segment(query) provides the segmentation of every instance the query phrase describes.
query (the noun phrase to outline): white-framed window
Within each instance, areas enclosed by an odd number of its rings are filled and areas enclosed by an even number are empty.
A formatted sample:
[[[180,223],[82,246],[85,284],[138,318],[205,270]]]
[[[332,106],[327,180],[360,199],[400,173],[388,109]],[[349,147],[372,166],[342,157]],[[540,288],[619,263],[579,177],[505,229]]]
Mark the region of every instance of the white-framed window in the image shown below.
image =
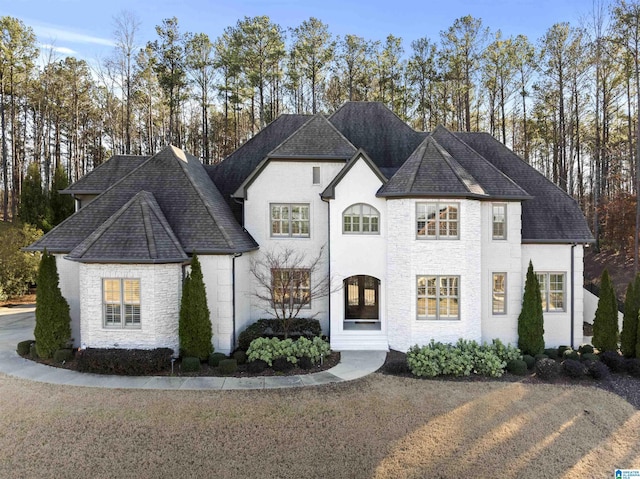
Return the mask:
[[[459,203],[439,202],[422,202],[416,204],[416,234],[418,239],[459,239]]]
[[[492,314],[496,315],[501,314],[506,314],[506,283],[507,273],[504,272],[492,273]]]
[[[274,307],[278,309],[284,308],[288,310],[300,308],[310,308],[311,304],[310,291],[310,271],[307,269],[271,269],[273,299]]]
[[[310,237],[310,209],[309,204],[270,204],[271,237]]]
[[[379,220],[380,216],[378,210],[368,204],[358,203],[347,208],[343,213],[343,233],[348,234],[379,234]]]
[[[126,328],[137,329],[141,327],[140,301],[140,279],[103,278],[103,314],[104,326],[108,328]]]
[[[543,311],[548,312],[562,312],[566,310],[565,289],[566,279],[566,274],[561,272],[536,272],[537,277],[539,284]]]
[[[492,206],[492,238],[495,240],[503,240],[507,239],[506,220],[506,215],[507,207],[506,203],[493,203]]]
[[[426,275],[417,277],[417,319],[424,319],[451,320],[456,320],[460,319],[459,308],[459,300],[460,296],[459,283],[459,276],[442,276]]]
[[[321,181],[320,176],[320,168],[319,166],[315,166],[313,167],[312,168],[312,184],[315,185],[320,185]]]

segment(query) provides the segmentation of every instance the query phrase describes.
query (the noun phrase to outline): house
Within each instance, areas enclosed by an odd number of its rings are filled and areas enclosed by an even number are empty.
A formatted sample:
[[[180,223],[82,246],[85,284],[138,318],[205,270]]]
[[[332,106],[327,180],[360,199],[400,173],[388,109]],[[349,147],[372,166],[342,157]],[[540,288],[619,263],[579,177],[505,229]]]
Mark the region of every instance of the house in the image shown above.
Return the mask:
[[[481,341],[499,338],[508,343],[517,343],[517,324],[528,263],[532,261],[541,284],[546,345],[580,344],[583,320],[583,247],[594,240],[576,202],[489,134],[452,132],[441,126],[429,133],[415,131],[380,103],[348,102],[331,115],[281,115],[217,166],[204,167],[198,159],[171,145],[151,157],[115,156],[64,191],[77,199],[77,212],[28,248],[32,250],[46,250],[56,255],[62,293],[70,303],[75,344],[90,347],[178,347],[178,316],[182,281],[193,253],[199,254],[211,312],[215,351],[233,351],[239,332],[266,313],[269,307],[254,297],[258,285],[250,266],[264,253],[289,248],[311,259],[322,252],[321,268],[312,275],[301,267],[297,284],[307,289],[329,277],[330,294],[313,300],[301,316],[317,316],[334,349],[399,349],[435,340],[454,343],[459,337]]]

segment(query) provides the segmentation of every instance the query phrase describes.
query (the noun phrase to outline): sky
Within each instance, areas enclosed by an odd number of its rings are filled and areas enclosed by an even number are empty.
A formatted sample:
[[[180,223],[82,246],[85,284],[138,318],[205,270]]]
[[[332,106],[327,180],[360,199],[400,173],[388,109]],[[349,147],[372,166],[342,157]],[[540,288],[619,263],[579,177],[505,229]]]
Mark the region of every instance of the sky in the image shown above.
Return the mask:
[[[370,40],[383,40],[390,34],[402,38],[405,52],[409,53],[411,41],[424,36],[438,42],[440,32],[451,26],[456,19],[468,15],[482,19],[483,25],[493,32],[501,30],[504,36],[526,34],[532,42],[538,40],[554,23],[565,22],[578,26],[591,10],[592,0],[354,0],[106,0],[0,0],[0,16],[16,17],[32,28],[42,46],[53,46],[59,58],[69,55],[94,63],[111,55],[114,43],[114,17],[123,11],[133,12],[140,22],[137,40],[141,46],[157,38],[154,28],[166,18],[177,17],[181,32],[205,33],[213,40],[243,17],[265,15],[284,28],[294,28],[313,15],[325,23],[333,35],[355,34]]]

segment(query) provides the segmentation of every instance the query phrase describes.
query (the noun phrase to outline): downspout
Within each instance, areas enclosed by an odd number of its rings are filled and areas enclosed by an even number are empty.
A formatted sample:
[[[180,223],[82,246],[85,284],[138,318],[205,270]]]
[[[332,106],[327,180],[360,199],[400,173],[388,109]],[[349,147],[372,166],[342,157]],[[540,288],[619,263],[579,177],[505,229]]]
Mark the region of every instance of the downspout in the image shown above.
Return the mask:
[[[236,258],[242,256],[242,253],[234,253],[232,257],[232,352],[236,347],[236,284],[235,275],[236,269],[235,262]]]
[[[322,195],[320,195],[322,201],[326,202],[327,206],[328,231],[327,248],[328,274],[329,287],[328,298],[328,324],[327,335],[330,339],[331,335],[331,290],[332,292],[331,284],[331,250],[330,243],[331,233],[330,210],[330,202],[326,199],[322,198]]]
[[[571,296],[570,315],[571,325],[570,332],[571,336],[570,343],[571,348],[574,349],[574,337],[575,327],[574,323],[575,305],[575,297],[574,299],[575,287],[574,279],[575,273],[575,269],[574,248],[578,245],[574,242],[571,246]]]

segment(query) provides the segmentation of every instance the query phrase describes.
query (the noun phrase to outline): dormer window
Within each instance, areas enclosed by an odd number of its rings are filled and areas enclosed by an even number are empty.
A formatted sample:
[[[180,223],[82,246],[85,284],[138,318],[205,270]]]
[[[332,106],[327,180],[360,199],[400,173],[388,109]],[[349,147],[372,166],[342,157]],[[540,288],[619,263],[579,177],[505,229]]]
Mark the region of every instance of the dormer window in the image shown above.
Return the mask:
[[[348,234],[379,234],[379,220],[380,216],[378,210],[367,204],[359,203],[351,206],[344,211],[343,216],[343,233]]]

